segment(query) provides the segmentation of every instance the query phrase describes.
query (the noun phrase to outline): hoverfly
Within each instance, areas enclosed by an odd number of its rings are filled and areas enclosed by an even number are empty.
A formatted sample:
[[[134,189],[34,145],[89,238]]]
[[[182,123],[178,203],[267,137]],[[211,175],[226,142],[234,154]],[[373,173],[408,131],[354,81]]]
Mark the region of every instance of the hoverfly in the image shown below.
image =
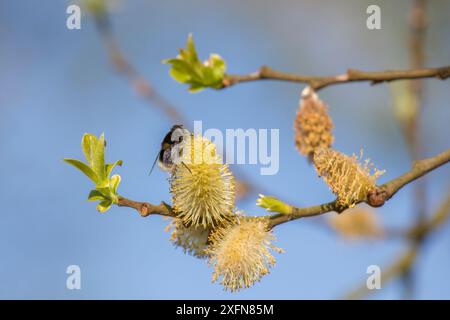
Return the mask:
[[[151,169],[149,175],[151,174],[156,164],[163,170],[168,172],[172,171],[174,166],[177,162],[175,157],[181,156],[182,150],[182,142],[191,137],[191,133],[180,124],[175,124],[169,131],[162,140],[161,144],[161,148],[157,156],[154,161]],[[190,171],[190,169],[182,162],[185,167]]]

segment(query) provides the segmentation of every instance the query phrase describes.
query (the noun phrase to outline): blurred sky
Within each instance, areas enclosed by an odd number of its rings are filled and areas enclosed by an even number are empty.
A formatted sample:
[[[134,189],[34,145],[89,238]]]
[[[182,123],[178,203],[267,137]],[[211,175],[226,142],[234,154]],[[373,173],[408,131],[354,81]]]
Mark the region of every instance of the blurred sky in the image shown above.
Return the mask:
[[[173,123],[155,108],[147,105],[111,67],[91,17],[83,11],[82,30],[66,29],[66,8],[72,1],[5,1],[0,1],[0,197],[2,205],[0,216],[0,298],[87,299],[93,298],[262,299],[337,298],[365,280],[367,266],[373,264],[383,266],[401,253],[405,246],[402,241],[349,243],[316,224],[317,218],[294,221],[276,228],[277,245],[285,249],[271,273],[253,287],[235,294],[224,292],[219,284],[210,284],[211,270],[205,262],[184,254],[169,243],[169,233],[162,231],[168,222],[159,217],[140,218],[132,209],[114,207],[105,214],[96,213],[95,204],[85,201],[91,185],[83,175],[61,161],[63,157],[82,158],[80,139],[85,132],[107,134],[107,160],[124,159],[124,166],[114,171],[123,177],[118,192],[133,199],[153,202],[170,201],[166,174],[157,170],[149,177],[148,173],[162,138]],[[313,205],[334,199],[325,184],[294,148],[292,124],[302,85],[268,81],[244,84],[222,91],[208,90],[193,95],[168,76],[168,66],[160,63],[162,59],[175,56],[178,48],[184,46],[188,33],[193,33],[200,56],[204,59],[212,51],[225,57],[230,73],[248,73],[265,64],[281,70],[318,75],[341,73],[349,67],[371,70],[408,67],[406,16],[410,1],[236,1],[177,0],[157,1],[119,1],[111,16],[115,32],[126,56],[155,87],[192,120],[202,120],[204,128],[280,128],[280,170],[276,176],[259,176],[259,166],[243,165],[239,170],[264,189],[297,205]],[[408,170],[410,159],[392,110],[390,87],[385,84],[374,86],[358,83],[330,87],[319,93],[328,105],[335,124],[336,148],[350,154],[364,148],[366,155],[387,172],[380,181],[385,181]],[[450,298],[450,227],[448,223],[426,243],[415,267],[417,287],[416,298]],[[449,81],[425,80],[425,109],[422,124],[427,156],[449,148]],[[450,56],[450,2],[434,0],[429,3],[429,28],[427,40],[427,66],[448,65]],[[407,226],[411,221],[412,188],[408,186],[377,212],[384,224],[394,227]],[[448,187],[450,172],[448,165],[428,175],[430,213],[438,205]],[[378,4],[382,11],[382,30],[370,31],[365,25],[368,4]],[[82,274],[82,290],[66,290],[66,266],[79,264]],[[402,297],[401,285],[396,280],[369,298],[389,299]],[[255,206],[256,194],[237,205],[249,214],[264,214],[263,210]]]

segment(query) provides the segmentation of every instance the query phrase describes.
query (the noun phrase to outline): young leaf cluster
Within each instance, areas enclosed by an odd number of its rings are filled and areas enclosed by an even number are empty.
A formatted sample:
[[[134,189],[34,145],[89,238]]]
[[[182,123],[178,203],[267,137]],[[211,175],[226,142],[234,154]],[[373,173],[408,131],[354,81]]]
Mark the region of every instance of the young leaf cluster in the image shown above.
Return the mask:
[[[105,148],[106,142],[103,134],[98,138],[92,134],[85,134],[82,139],[82,150],[86,159],[86,163],[76,159],[64,158],[64,161],[78,169],[86,175],[95,185],[95,189],[91,190],[88,197],[88,201],[99,201],[96,208],[100,212],[106,212],[111,206],[111,205],[118,202],[117,188],[121,179],[120,175],[116,174],[110,177],[113,167],[122,165],[122,160],[119,160],[113,163],[105,163]]]
[[[225,61],[218,54],[211,54],[208,60],[203,62],[199,60],[194,43],[192,35],[189,35],[187,42],[186,49],[179,49],[179,55],[175,58],[163,60],[164,63],[173,65],[169,72],[170,74],[176,81],[190,85],[189,90],[191,92],[197,92],[207,88],[218,89],[222,87],[223,81],[225,75],[226,67]]]

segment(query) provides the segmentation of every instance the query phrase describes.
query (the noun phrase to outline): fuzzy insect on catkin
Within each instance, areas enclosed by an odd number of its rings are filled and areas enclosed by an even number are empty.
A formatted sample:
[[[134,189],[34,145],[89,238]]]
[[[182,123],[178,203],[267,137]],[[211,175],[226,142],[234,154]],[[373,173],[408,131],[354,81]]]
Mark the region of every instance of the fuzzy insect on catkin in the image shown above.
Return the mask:
[[[219,156],[217,155],[215,145],[209,140],[200,136],[192,137],[184,142],[183,151],[179,163],[175,166],[170,179],[171,187],[170,189],[173,196],[173,208],[179,218],[186,227],[193,227],[212,228],[222,223],[233,216],[233,211],[235,204],[235,183],[234,178],[227,164],[223,164]]]
[[[272,250],[281,253],[282,249],[276,247],[271,243],[275,238],[268,226],[267,221],[262,218],[246,218],[244,217],[215,230],[209,238],[211,243],[207,250],[209,258],[209,262],[214,268],[212,279],[213,282],[218,281],[223,285],[225,290],[235,291],[252,286],[255,282],[259,281],[261,277],[269,273],[269,269],[274,265],[276,261],[271,252]]]
[[[298,111],[294,122],[295,142],[297,148],[301,154],[307,156],[311,161],[315,151],[319,148],[328,148],[333,144],[334,138],[332,131],[333,129],[333,123],[331,118],[328,113],[328,109],[326,105],[310,87],[306,87],[303,91],[301,97]]]
[[[359,158],[355,155],[350,157],[330,148],[320,148],[315,151],[313,159],[318,175],[322,177],[335,195],[337,196],[337,204],[343,207],[352,207],[357,203],[366,199],[369,193],[376,188],[376,179],[385,172],[375,168],[371,174],[373,165],[368,158],[362,165],[359,161],[362,157],[362,150]]]

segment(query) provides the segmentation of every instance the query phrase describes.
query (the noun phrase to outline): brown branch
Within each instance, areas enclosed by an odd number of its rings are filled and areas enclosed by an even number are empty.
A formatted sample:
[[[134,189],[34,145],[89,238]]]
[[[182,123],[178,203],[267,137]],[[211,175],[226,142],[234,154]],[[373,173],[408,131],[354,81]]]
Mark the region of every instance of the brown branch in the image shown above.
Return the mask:
[[[95,22],[103,43],[109,55],[111,63],[119,74],[126,78],[138,95],[161,110],[173,121],[177,123],[184,123],[186,119],[166,98],[159,94],[148,80],[143,77],[125,57],[120,48],[116,40],[107,12],[103,12],[102,14],[93,14]]]
[[[433,157],[413,162],[412,169],[406,173],[401,176],[382,185],[381,187],[386,193],[386,199],[384,200],[389,200],[397,191],[407,184],[422,176],[440,166],[450,161],[450,149],[449,149]]]
[[[416,241],[417,242],[423,242],[424,239],[436,229],[445,223],[450,216],[450,191],[447,196],[441,204],[438,209],[432,216],[432,217],[425,221],[420,222],[408,230],[407,237]]]
[[[415,180],[433,170],[450,161],[450,149],[449,149],[433,157],[414,162],[410,171],[382,185],[377,187],[375,191],[368,195],[367,199],[360,201],[368,204],[373,207],[377,207],[381,206],[395,194],[399,190],[407,184]],[[285,214],[281,213],[270,216],[270,221],[269,226],[272,228],[280,224],[293,220],[301,218],[315,216],[334,211],[339,213],[347,209],[347,207],[340,207],[336,201],[309,207],[299,208],[292,206],[292,212],[289,214]]]
[[[223,88],[229,87],[239,83],[262,80],[274,80],[287,81],[307,84],[316,91],[331,85],[347,83],[368,81],[374,84],[399,80],[426,78],[436,78],[444,80],[450,77],[450,66],[446,66],[438,68],[425,68],[405,70],[390,70],[375,72],[370,72],[353,69],[348,69],[346,73],[332,76],[313,76],[289,73],[285,72],[277,71],[267,66],[263,66],[256,72],[246,75],[227,75],[223,82]]]
[[[384,285],[398,276],[409,272],[415,261],[420,250],[420,246],[428,236],[450,218],[450,191],[448,194],[431,218],[426,221],[419,222],[408,230],[406,234],[408,238],[414,240],[404,253],[402,254],[389,265],[381,275],[382,285]],[[364,283],[345,296],[345,299],[361,299],[366,295],[375,291],[368,290],[365,281]]]
[[[183,114],[179,112],[177,107],[171,103],[162,95],[156,90],[149,80],[145,79],[132,64],[127,60],[120,47],[117,41],[107,11],[100,14],[93,14],[98,32],[110,58],[111,63],[115,70],[126,79],[139,96],[143,98],[147,102],[163,111],[168,118],[175,123],[184,125],[189,128],[187,117]],[[241,199],[246,197],[252,191],[265,192],[251,181],[244,174],[239,173],[240,180],[236,181],[239,187],[237,195]]]
[[[423,107],[423,79],[415,79],[407,82],[410,102],[409,108],[411,113],[409,117],[400,117],[399,121],[413,161],[422,158],[423,154],[423,146],[421,134],[421,129],[419,124]],[[408,17],[410,34],[409,41],[409,60],[411,69],[417,69],[425,67],[425,40],[427,25],[426,4],[426,0],[413,0],[412,4]],[[427,208],[426,183],[426,179],[422,179],[414,184],[414,195],[412,199],[413,204],[412,208],[417,224],[425,220]],[[413,270],[413,262],[410,266],[397,275],[402,279],[405,294],[405,298],[411,298],[413,294],[415,278],[412,276]]]
[[[417,254],[417,250],[415,246],[409,248],[398,258],[390,265],[386,267],[386,271],[382,272],[380,276],[381,277],[382,285],[384,285],[393,279],[399,274],[402,274],[409,270],[416,258]],[[369,290],[365,281],[364,283],[352,291],[343,298],[344,299],[354,300],[362,298],[373,291],[378,291],[376,290]]]
[[[127,207],[135,209],[142,217],[146,217],[153,214],[171,217],[174,216],[172,209],[170,206],[163,202],[158,205],[154,205],[150,203],[146,202],[141,202],[128,199],[120,196],[117,205],[123,207]]]
[[[410,38],[409,42],[410,56],[410,68],[422,68],[425,64],[425,45],[427,25],[427,14],[426,9],[427,5],[426,0],[415,0],[409,12]],[[420,159],[423,155],[423,144],[421,134],[421,129],[419,124],[423,108],[423,80],[409,81],[409,93],[416,110],[411,117],[404,121],[403,128],[413,160]],[[425,219],[427,205],[426,188],[426,180],[424,179],[415,185],[414,207],[416,216],[419,221]]]
[[[378,207],[382,205],[388,200],[400,189],[404,186],[431,171],[450,161],[450,149],[433,157],[417,161],[413,164],[412,169],[403,175],[396,178],[378,187],[376,192],[368,196],[366,200],[359,202],[365,202],[374,207]],[[336,201],[309,207],[299,208],[292,206],[292,212],[288,214],[280,213],[269,216],[269,227],[272,228],[280,224],[296,219],[320,215],[332,211],[341,212],[347,209],[347,207],[340,207]],[[167,216],[176,216],[170,206],[163,202],[157,206],[150,203],[134,201],[123,197],[119,197],[118,206],[129,207],[138,211],[141,216],[145,217],[152,214]]]

